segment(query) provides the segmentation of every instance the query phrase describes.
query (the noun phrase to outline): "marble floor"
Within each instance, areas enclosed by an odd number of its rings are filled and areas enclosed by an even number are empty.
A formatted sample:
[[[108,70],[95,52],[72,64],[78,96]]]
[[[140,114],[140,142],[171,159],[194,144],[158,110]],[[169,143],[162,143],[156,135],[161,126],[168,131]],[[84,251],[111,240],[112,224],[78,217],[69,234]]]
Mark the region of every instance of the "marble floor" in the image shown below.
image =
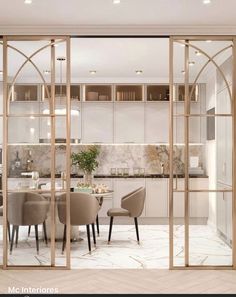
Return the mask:
[[[91,268],[100,269],[123,269],[127,268],[134,269],[168,269],[169,243],[168,233],[169,229],[167,225],[139,225],[141,243],[138,245],[136,239],[135,229],[133,225],[114,225],[113,228],[111,244],[107,245],[108,225],[100,225],[100,235],[97,239],[97,244],[96,249],[92,244],[92,254],[88,253],[87,239],[85,229],[82,225],[80,228],[80,235],[83,240],[71,243],[71,266],[75,269]],[[210,227],[206,225],[190,225],[190,265],[231,265],[231,258],[232,252],[230,247],[222,241]],[[17,249],[14,247],[12,255],[9,255],[9,265],[50,265],[50,243],[47,248],[44,241],[40,239],[40,251],[38,256],[36,253],[34,231],[31,231],[30,237],[27,236],[27,228],[21,227],[19,235],[19,241]],[[175,226],[174,231],[174,265],[183,265],[184,261],[184,226]],[[65,254],[61,255],[61,248],[62,242],[56,242],[56,265],[65,265]],[[0,241],[0,255],[2,255],[2,241]],[[0,229],[0,238],[2,238],[2,229]],[[41,231],[40,236],[42,237]]]

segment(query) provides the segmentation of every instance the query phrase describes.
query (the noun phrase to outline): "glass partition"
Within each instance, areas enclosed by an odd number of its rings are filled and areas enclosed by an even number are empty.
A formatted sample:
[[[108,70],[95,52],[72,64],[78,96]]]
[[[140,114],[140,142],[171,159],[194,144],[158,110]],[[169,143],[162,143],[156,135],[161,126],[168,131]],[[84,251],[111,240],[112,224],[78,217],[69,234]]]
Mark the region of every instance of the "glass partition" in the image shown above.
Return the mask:
[[[70,114],[70,44],[68,38],[24,38],[20,37],[13,40],[9,38],[5,40],[4,51],[7,63],[5,67],[6,75],[4,83],[6,91],[4,95],[6,104],[5,109],[5,157],[4,162],[6,173],[4,182],[7,205],[7,211],[6,222],[9,227],[9,236],[4,243],[6,248],[6,252],[3,263],[5,267],[25,266],[46,267],[70,267],[69,255],[70,245],[70,235],[66,235],[66,247],[65,252],[62,256],[60,246],[63,241],[63,231],[58,235],[58,225],[66,225],[67,234],[70,229],[69,213],[66,211],[69,204],[70,182],[70,169]],[[59,140],[64,143],[65,158],[62,169],[58,172],[57,156]],[[58,179],[62,171],[69,181],[62,186]],[[57,209],[59,203],[63,204],[63,220],[59,217]],[[58,96],[56,85],[63,91]],[[60,195],[66,193],[65,200],[60,200]]]
[[[233,159],[233,103],[234,97],[232,93],[233,87],[233,38],[201,38],[188,37],[184,38],[172,38],[171,44],[170,58],[172,62],[170,79],[171,97],[171,118],[170,123],[173,127],[170,139],[171,154],[169,159],[174,172],[170,177],[170,244],[170,267],[233,267],[233,261],[233,198]],[[176,165],[176,154],[179,154],[178,163]]]

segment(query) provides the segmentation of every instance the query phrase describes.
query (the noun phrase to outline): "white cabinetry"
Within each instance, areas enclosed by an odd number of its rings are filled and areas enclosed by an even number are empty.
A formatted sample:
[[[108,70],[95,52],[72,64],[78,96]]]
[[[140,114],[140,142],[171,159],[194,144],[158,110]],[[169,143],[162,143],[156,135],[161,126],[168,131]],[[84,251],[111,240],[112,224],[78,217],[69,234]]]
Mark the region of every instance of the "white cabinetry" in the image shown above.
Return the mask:
[[[152,217],[159,218],[168,217],[168,179],[164,178],[159,178],[161,179],[146,179],[146,195],[147,193],[146,200],[146,217]]]
[[[8,143],[39,143],[39,118],[33,116],[35,114],[39,112],[39,106],[38,102],[10,102],[10,113],[15,114],[19,114],[20,117],[13,117],[9,118],[8,125]],[[31,114],[32,116],[21,117],[22,114]]]
[[[117,178],[119,179],[114,179],[114,186],[113,203],[113,207],[118,208],[116,207],[120,208],[121,206],[121,198],[125,195],[134,190],[139,188],[140,187],[145,187],[145,179],[143,178]],[[145,205],[143,211],[142,216],[145,216]]]
[[[113,104],[108,102],[106,103],[87,102],[83,103],[82,112],[82,138],[84,143],[92,143],[96,142],[107,143],[113,143]]]
[[[123,102],[121,103],[116,103],[115,106],[114,122],[115,124],[115,143],[144,143],[144,103],[139,102],[139,103],[134,102],[130,103]]]
[[[189,195],[189,214],[191,218],[206,218],[208,217],[209,209],[209,196],[208,192],[190,192]],[[174,217],[184,217],[184,192],[175,192],[174,195]],[[203,189],[208,190],[208,178],[190,178],[189,181],[189,186],[191,190]],[[184,179],[180,177],[177,181],[178,188],[176,189],[180,190],[184,190]]]
[[[169,104],[166,102],[160,102],[156,103],[152,102],[147,102],[145,108],[145,143],[168,143],[169,139]]]

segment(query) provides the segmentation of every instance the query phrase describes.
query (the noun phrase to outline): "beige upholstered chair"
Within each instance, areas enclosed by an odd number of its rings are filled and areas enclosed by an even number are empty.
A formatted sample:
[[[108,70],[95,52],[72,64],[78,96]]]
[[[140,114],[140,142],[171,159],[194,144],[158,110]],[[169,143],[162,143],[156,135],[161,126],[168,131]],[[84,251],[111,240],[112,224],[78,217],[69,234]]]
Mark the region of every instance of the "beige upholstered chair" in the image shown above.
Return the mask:
[[[26,192],[20,192],[16,193],[12,193],[8,195],[8,220],[9,224],[13,225],[12,234],[11,239],[10,252],[12,252],[14,240],[15,233],[16,231],[16,246],[18,241],[19,226],[27,226],[34,225],[35,229],[36,247],[38,253],[39,251],[38,228],[38,224],[43,224],[44,228],[44,232],[45,240],[47,243],[46,232],[46,227],[45,220],[46,220],[49,207],[49,202],[41,195],[36,193]]]
[[[112,230],[113,220],[115,216],[124,216],[133,217],[134,219],[136,230],[137,240],[139,244],[138,218],[142,213],[144,206],[146,191],[144,187],[141,187],[124,196],[121,200],[121,208],[112,208],[108,210],[107,214],[110,218],[110,226],[109,230],[108,243],[110,243]]]
[[[91,253],[90,230],[89,224],[93,225],[92,226],[92,230],[94,242],[95,246],[96,244],[95,229],[94,224],[99,208],[99,204],[97,199],[89,194],[85,193],[70,193],[70,216],[71,226],[86,225],[87,231],[88,244],[89,252]],[[63,237],[62,254],[64,251],[66,240],[66,194],[62,194],[58,199],[57,206],[58,204],[58,214],[60,222],[64,225],[64,233]]]

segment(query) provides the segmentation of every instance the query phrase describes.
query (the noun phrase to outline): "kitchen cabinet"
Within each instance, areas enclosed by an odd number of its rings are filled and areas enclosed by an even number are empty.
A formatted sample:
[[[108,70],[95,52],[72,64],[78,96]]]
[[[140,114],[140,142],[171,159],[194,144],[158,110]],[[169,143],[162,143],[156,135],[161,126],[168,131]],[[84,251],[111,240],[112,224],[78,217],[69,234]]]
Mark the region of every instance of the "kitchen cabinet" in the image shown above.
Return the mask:
[[[168,217],[168,179],[164,178],[159,178],[161,179],[146,179],[146,202],[145,207],[146,213],[146,217],[157,217],[159,218]]]
[[[112,85],[101,85],[103,84],[97,85],[91,85],[87,84],[89,85],[85,85],[84,96],[84,101],[112,101]]]
[[[146,103],[145,110],[145,143],[168,143],[169,141],[169,104],[168,104],[164,102],[157,102],[159,103],[149,102],[151,103]]]
[[[217,193],[217,210],[216,208],[217,218],[216,222],[217,224],[217,229],[220,235],[227,243],[231,244],[232,242],[232,193],[228,192],[221,192]]]
[[[209,209],[209,193],[207,192],[190,192],[189,195],[189,216],[192,218],[206,218],[208,217]],[[174,195],[174,217],[184,217],[184,192],[175,192]],[[189,181],[189,188],[193,190],[202,189],[208,190],[208,185],[209,183],[208,178],[190,178]],[[178,178],[177,183],[177,189],[180,190],[184,190],[184,186],[185,182],[183,178]],[[175,181],[174,184],[175,186]]]
[[[10,117],[8,123],[8,143],[39,143],[39,118],[33,116],[33,114],[39,113],[39,106],[38,102],[10,102],[10,114],[19,114],[19,117]],[[30,114],[26,117],[21,117],[22,114]]]
[[[113,104],[109,103],[91,103],[87,102],[83,103],[82,110],[82,143],[92,143],[96,142],[101,143],[113,143]]]
[[[144,143],[144,103],[128,103],[122,102],[124,103],[116,103],[114,107],[115,108],[114,113],[114,123],[115,139],[115,143]]]
[[[126,179],[121,178],[117,179],[114,179],[114,186],[113,203],[113,207],[118,208],[122,207],[121,206],[121,198],[125,195],[134,190],[139,188],[140,187],[145,187],[145,179],[143,178],[128,178]],[[144,208],[143,212],[141,216],[143,217],[146,215],[145,210],[145,205]],[[145,204],[146,206],[146,201]]]

